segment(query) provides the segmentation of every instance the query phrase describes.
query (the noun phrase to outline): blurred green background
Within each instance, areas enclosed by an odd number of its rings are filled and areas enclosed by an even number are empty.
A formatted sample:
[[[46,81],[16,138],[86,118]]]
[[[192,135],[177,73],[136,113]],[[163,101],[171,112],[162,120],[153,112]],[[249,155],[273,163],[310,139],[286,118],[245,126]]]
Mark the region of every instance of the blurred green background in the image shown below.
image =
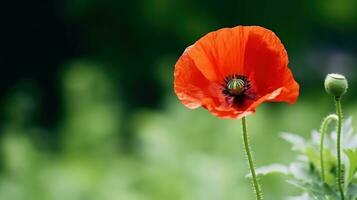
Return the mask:
[[[173,92],[173,76],[174,64],[184,49],[206,33],[224,27],[232,27],[238,25],[259,25],[271,29],[281,38],[289,54],[291,68],[301,86],[301,94],[298,102],[293,106],[285,104],[265,104],[258,109],[256,114],[248,117],[248,128],[257,166],[267,165],[274,162],[287,163],[295,156],[279,137],[280,131],[291,131],[307,137],[312,129],[318,129],[321,118],[333,110],[333,102],[323,90],[323,79],[327,72],[338,72],[346,74],[350,82],[350,89],[344,100],[345,115],[357,115],[357,94],[354,89],[357,63],[357,0],[252,1],[248,0],[237,1],[147,0],[135,1],[85,0],[35,1],[3,1],[1,16],[0,100],[1,104],[0,159],[0,200],[214,200],[253,199],[250,182],[244,177],[248,170],[242,146],[240,120],[219,120],[202,109],[191,111],[182,106]],[[265,200],[276,200],[299,192],[287,184],[281,176],[261,178]]]

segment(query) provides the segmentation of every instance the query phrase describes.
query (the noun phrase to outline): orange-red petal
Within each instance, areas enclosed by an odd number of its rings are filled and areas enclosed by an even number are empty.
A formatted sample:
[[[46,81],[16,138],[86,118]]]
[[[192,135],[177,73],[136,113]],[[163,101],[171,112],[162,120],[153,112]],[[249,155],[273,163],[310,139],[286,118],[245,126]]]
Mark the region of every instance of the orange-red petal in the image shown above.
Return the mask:
[[[245,42],[247,34],[243,26],[239,26],[234,28],[224,28],[214,32],[209,33],[196,42],[188,52],[187,52],[194,62],[196,66],[203,74],[206,78],[212,81],[221,81],[228,74],[234,74],[242,72],[242,70],[244,59]]]
[[[283,101],[291,103],[294,103],[298,97],[299,87],[294,78],[288,66],[288,55],[283,45],[277,36],[271,31],[261,27],[254,26],[246,28],[249,30],[248,38],[246,42],[246,50],[244,64],[244,73],[250,78],[258,93],[262,96],[279,92],[277,96],[268,98],[267,101]]]

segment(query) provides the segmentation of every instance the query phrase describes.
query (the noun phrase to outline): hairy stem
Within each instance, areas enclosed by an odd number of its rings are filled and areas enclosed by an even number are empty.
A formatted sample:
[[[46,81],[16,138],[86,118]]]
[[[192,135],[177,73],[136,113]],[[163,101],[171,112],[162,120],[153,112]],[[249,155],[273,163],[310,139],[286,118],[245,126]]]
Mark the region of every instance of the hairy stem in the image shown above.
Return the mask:
[[[248,137],[246,125],[246,120],[244,116],[242,119],[243,137],[244,146],[248,161],[250,170],[255,193],[256,193],[256,199],[259,200],[263,200],[262,195],[259,183],[258,182],[256,174],[253,160],[251,151],[250,149]]]
[[[333,120],[338,121],[338,116],[335,114],[331,114],[327,116],[326,116],[323,121],[320,128],[320,158],[321,174],[321,178],[324,183],[325,181],[325,176],[324,159],[324,153],[323,155],[324,149],[324,139],[327,129],[329,125]]]
[[[341,157],[341,136],[342,118],[342,114],[341,101],[340,97],[335,97],[335,100],[336,112],[338,116],[337,131],[337,182],[341,198],[341,200],[344,200],[344,195],[342,183],[342,176]]]

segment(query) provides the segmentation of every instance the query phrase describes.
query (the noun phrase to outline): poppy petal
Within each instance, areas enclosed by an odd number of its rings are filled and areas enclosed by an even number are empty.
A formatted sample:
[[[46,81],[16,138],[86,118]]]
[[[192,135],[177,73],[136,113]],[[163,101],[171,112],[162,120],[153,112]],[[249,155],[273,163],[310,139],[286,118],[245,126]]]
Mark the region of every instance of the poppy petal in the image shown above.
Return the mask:
[[[189,109],[194,109],[202,106],[217,116],[229,118],[233,118],[243,111],[238,111],[231,106],[231,104],[226,101],[226,97],[222,95],[222,86],[215,82],[209,81],[199,70],[189,55],[190,48],[188,48],[179,59],[175,65],[175,69],[174,78],[175,78],[174,87],[175,92],[180,101]]]
[[[178,97],[185,106],[191,109],[194,109],[201,106],[205,106],[208,104],[214,103],[219,95],[219,89],[214,89],[216,84],[208,80],[198,69],[193,61],[188,54],[189,48],[188,48],[179,59],[175,66],[175,71],[174,75],[175,79],[174,86],[175,91]]]
[[[220,81],[224,79],[227,74],[236,74],[241,72],[243,64],[244,59],[245,39],[247,36],[245,29],[241,26],[233,28],[224,28],[214,32],[209,33],[201,38],[193,45],[188,53],[193,60],[199,70],[204,74],[206,78],[212,81]]]
[[[266,99],[270,101],[285,101],[290,103],[294,103],[298,96],[299,87],[293,77],[291,72],[288,67],[288,55],[283,45],[277,36],[271,30],[256,26],[246,27],[249,31],[246,47],[246,51],[244,65],[245,74],[249,76],[258,93],[262,96],[272,93],[281,88],[283,89],[273,98]]]

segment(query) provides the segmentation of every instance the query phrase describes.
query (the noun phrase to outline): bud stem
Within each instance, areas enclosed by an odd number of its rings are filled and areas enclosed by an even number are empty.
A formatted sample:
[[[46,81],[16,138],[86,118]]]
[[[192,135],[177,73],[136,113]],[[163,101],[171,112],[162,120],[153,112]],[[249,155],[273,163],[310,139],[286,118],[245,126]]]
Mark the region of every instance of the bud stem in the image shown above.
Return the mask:
[[[248,161],[250,170],[251,171],[251,175],[255,193],[256,193],[256,199],[259,200],[263,200],[262,195],[259,183],[258,182],[255,170],[253,159],[250,148],[249,143],[247,131],[246,124],[246,120],[244,116],[242,119],[243,138],[244,146]]]
[[[338,121],[338,116],[335,114],[331,114],[324,118],[324,119],[321,125],[320,130],[320,158],[321,174],[321,178],[324,183],[325,181],[325,176],[324,159],[324,137],[326,133],[328,126],[333,120]]]
[[[342,118],[342,113],[341,102],[341,98],[339,97],[335,97],[335,101],[336,111],[338,117],[337,130],[337,182],[341,198],[341,200],[344,200],[344,195],[342,183],[342,176],[341,157],[341,136]]]

